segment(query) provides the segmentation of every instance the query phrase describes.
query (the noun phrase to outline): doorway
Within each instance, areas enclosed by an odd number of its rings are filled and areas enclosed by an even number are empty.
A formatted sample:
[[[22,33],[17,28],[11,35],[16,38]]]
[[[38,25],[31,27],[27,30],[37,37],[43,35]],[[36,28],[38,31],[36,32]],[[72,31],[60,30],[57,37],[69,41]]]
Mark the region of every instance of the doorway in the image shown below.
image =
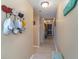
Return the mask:
[[[53,35],[53,31],[54,25],[53,27],[54,23],[54,19],[52,18],[50,19],[45,19],[44,22],[44,38],[47,39],[51,38],[51,40]]]
[[[45,33],[44,35],[45,37],[46,40],[49,36],[52,36],[52,24],[48,24],[44,23],[45,31],[44,30]]]

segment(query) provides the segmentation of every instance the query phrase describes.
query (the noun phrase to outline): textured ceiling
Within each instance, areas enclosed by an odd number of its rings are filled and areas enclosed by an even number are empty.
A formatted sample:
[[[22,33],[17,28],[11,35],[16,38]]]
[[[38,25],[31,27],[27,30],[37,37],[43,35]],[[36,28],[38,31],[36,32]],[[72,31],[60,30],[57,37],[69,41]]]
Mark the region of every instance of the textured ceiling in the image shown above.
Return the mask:
[[[45,1],[43,0],[27,0],[32,6],[35,12],[37,13],[42,17],[46,18],[51,17],[55,17],[56,15],[57,4],[57,0],[46,0],[49,2],[50,6],[47,8],[46,9],[41,7],[41,2]]]

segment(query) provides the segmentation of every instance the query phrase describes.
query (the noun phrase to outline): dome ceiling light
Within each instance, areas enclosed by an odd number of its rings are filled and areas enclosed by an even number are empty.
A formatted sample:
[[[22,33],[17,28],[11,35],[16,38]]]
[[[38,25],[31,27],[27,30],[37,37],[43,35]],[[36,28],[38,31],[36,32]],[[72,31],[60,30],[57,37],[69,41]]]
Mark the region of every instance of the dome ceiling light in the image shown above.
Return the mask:
[[[48,8],[49,6],[49,2],[45,1],[43,2],[41,2],[41,6],[44,8]]]

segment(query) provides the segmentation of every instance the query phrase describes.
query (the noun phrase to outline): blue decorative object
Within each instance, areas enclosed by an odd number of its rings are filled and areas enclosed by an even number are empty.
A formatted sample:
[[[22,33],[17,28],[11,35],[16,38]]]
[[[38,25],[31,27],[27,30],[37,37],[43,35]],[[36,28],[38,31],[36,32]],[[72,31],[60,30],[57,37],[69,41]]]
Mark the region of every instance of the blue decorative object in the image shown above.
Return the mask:
[[[70,0],[66,6],[63,12],[64,14],[65,17],[76,5],[78,0]]]
[[[52,54],[52,59],[64,59],[64,57],[62,53],[58,52],[54,52],[53,56]]]

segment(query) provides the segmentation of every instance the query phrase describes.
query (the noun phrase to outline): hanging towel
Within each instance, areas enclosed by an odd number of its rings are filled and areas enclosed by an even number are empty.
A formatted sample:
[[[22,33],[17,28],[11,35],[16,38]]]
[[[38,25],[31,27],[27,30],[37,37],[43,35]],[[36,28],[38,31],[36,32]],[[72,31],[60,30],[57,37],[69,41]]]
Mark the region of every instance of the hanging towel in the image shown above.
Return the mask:
[[[15,23],[15,27],[18,28],[22,29],[22,21],[21,23],[20,19],[17,19],[13,22]]]
[[[22,20],[22,26],[24,29],[26,25],[26,21],[24,20]]]
[[[9,29],[10,30],[12,31],[15,27],[13,22],[10,18]]]
[[[3,26],[3,33],[5,34],[9,34],[10,32],[14,27],[14,25],[10,18],[9,18],[5,20]]]

